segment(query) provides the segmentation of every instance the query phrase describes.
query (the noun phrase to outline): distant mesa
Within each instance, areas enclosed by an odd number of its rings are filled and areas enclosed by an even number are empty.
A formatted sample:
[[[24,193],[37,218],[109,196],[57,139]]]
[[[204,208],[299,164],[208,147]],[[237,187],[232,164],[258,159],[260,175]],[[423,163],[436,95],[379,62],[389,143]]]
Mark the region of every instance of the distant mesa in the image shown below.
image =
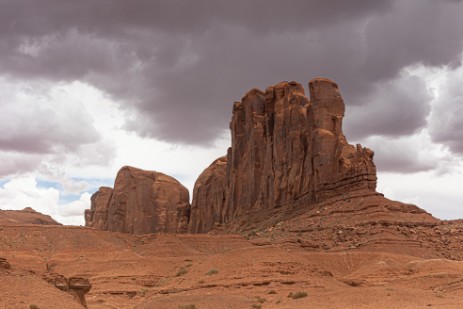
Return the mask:
[[[178,233],[185,232],[188,222],[190,204],[189,203],[189,191],[175,179],[162,173],[151,171],[146,171],[132,167],[126,166],[119,170],[115,181],[114,188],[102,187],[91,198],[91,208],[85,211],[86,226],[92,227],[102,230],[138,234],[163,232]]]
[[[22,212],[37,213],[34,209],[30,207],[27,207],[21,210]]]
[[[49,225],[63,225],[56,221],[49,216],[36,211],[32,207],[27,207],[21,210],[0,210],[0,225],[8,225],[19,224],[17,225],[26,224]]]
[[[104,230],[132,233],[179,232],[206,233],[217,227],[228,226],[228,231],[240,231],[254,227],[259,223],[269,226],[275,223],[275,215],[294,213],[302,210],[307,213],[319,208],[313,217],[324,211],[331,216],[343,220],[342,213],[356,219],[351,224],[367,224],[374,213],[377,220],[397,224],[410,221],[435,224],[438,220],[415,206],[392,202],[376,192],[377,177],[373,151],[360,145],[349,145],[342,131],[342,123],[345,111],[345,104],[336,83],[326,78],[315,78],[309,82],[310,99],[306,97],[302,85],[296,82],[281,82],[264,90],[252,89],[240,101],[234,103],[232,117],[230,124],[232,143],[225,156],[219,158],[203,171],[195,183],[192,204],[188,204],[188,191],[175,179],[161,173],[144,171],[130,167],[120,169],[115,182],[114,189],[103,187],[92,196],[91,209],[85,211],[86,225]],[[336,210],[336,206],[320,209],[324,204],[337,205],[347,210]],[[335,226],[339,221],[325,224]],[[361,216],[364,210],[368,216]]]

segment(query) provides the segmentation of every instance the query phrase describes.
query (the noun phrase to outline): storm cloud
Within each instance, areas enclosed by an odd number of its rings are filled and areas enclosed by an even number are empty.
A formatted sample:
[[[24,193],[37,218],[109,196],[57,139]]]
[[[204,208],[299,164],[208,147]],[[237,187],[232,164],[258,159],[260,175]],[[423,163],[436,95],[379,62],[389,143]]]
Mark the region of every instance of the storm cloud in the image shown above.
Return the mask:
[[[0,0],[0,167],[0,200],[9,208],[24,208],[24,203],[37,205],[50,214],[74,218],[76,223],[82,222],[81,212],[94,188],[110,184],[119,167],[126,165],[161,171],[176,177],[191,189],[198,175],[213,159],[224,154],[229,144],[229,123],[233,104],[252,88],[262,88],[286,80],[294,80],[306,85],[311,78],[322,76],[336,81],[347,105],[344,130],[349,142],[359,143],[374,150],[381,186],[405,199],[417,196],[427,196],[423,204],[431,210],[440,198],[449,196],[447,186],[450,181],[461,182],[463,167],[463,65],[463,0],[350,0],[287,0],[234,0],[152,0],[126,1]],[[447,209],[461,205],[461,196],[455,193]],[[60,184],[47,190],[40,187],[41,182]],[[401,195],[402,189],[412,182],[419,192],[413,188]],[[81,197],[63,205],[62,197]],[[434,196],[425,195],[436,188]]]
[[[416,80],[406,85],[397,85],[403,68],[416,64],[456,67],[460,66],[463,47],[463,21],[460,17],[463,4],[457,1],[438,2],[409,0],[401,1],[206,1],[77,1],[70,3],[54,0],[24,1],[0,1],[0,74],[28,80],[44,79],[55,82],[84,81],[111,95],[127,113],[126,127],[142,135],[176,143],[208,144],[227,128],[232,102],[239,99],[249,88],[266,86],[283,80],[295,80],[305,83],[314,76],[326,76],[337,81],[348,105],[361,106],[387,116],[377,127],[367,121],[347,128],[359,136],[373,134],[399,135],[412,133],[423,126],[429,103],[420,83]],[[393,111],[402,110],[398,119]],[[418,107],[417,99],[423,100]]]

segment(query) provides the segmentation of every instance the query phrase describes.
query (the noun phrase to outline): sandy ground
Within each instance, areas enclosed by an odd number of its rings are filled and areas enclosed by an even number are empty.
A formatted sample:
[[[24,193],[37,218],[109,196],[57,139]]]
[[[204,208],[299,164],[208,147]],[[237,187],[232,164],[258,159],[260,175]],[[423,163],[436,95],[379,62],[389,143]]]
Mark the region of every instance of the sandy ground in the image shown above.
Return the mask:
[[[86,296],[88,308],[195,308],[234,308],[463,308],[463,262],[438,257],[431,248],[418,251],[402,242],[399,251],[385,245],[384,250],[376,246],[368,247],[323,249],[303,247],[299,242],[265,241],[258,237],[245,237],[237,235],[130,235],[99,231],[89,228],[75,227],[28,225],[0,226],[0,257],[6,258],[11,265],[11,269],[0,269],[0,308],[28,308],[32,303],[41,308],[83,308],[70,296],[40,278],[47,273],[57,273],[67,276],[81,276],[89,279],[93,286]],[[424,250],[430,250],[429,254],[423,254]]]

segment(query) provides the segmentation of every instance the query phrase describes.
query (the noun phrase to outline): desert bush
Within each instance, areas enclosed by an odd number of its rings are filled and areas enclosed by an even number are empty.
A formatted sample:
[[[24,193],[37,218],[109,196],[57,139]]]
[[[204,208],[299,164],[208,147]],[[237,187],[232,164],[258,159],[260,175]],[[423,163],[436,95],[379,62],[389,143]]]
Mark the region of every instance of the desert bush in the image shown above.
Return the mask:
[[[209,270],[206,274],[210,276],[211,275],[218,274],[219,271],[217,269],[213,268]]]
[[[189,304],[185,305],[180,305],[179,304],[178,309],[200,309],[194,304]]]
[[[252,230],[254,231],[249,232],[247,236],[249,237],[253,237],[258,235],[257,234],[256,231]]]
[[[298,291],[294,293],[291,292],[288,296],[289,298],[296,299],[303,298],[308,296],[308,293],[304,291]]]
[[[259,296],[257,296],[256,299],[259,303],[263,303],[266,302],[266,299]]]
[[[176,276],[177,277],[179,277],[184,275],[189,271],[184,267],[182,267],[177,271]]]
[[[32,303],[29,307],[29,309],[39,309],[39,307],[37,305],[33,304]]]
[[[277,292],[276,291],[272,289],[273,290],[268,291],[267,295],[268,294],[277,294]]]

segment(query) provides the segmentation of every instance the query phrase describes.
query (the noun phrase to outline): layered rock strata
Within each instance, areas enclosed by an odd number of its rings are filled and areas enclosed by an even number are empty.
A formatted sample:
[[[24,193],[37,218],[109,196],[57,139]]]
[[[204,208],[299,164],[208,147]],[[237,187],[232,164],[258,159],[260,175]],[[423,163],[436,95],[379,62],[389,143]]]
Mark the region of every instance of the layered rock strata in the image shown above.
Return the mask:
[[[103,230],[138,234],[162,232],[185,232],[188,223],[190,203],[188,190],[175,179],[162,173],[151,171],[147,171],[127,166],[120,169],[115,180],[114,189],[103,187],[91,197],[91,208],[85,211],[86,226],[92,227]]]
[[[305,207],[348,192],[362,190],[374,193],[376,188],[376,170],[373,160],[373,151],[360,145],[353,146],[348,143],[342,131],[342,120],[344,116],[345,106],[336,83],[328,79],[316,78],[309,82],[310,100],[306,97],[302,86],[295,82],[283,82],[268,88],[264,91],[253,89],[246,94],[241,101],[234,104],[231,124],[232,146],[229,150],[226,157],[218,159],[201,174],[195,185],[188,231],[192,233],[208,232],[213,226],[249,212],[279,208]]]

